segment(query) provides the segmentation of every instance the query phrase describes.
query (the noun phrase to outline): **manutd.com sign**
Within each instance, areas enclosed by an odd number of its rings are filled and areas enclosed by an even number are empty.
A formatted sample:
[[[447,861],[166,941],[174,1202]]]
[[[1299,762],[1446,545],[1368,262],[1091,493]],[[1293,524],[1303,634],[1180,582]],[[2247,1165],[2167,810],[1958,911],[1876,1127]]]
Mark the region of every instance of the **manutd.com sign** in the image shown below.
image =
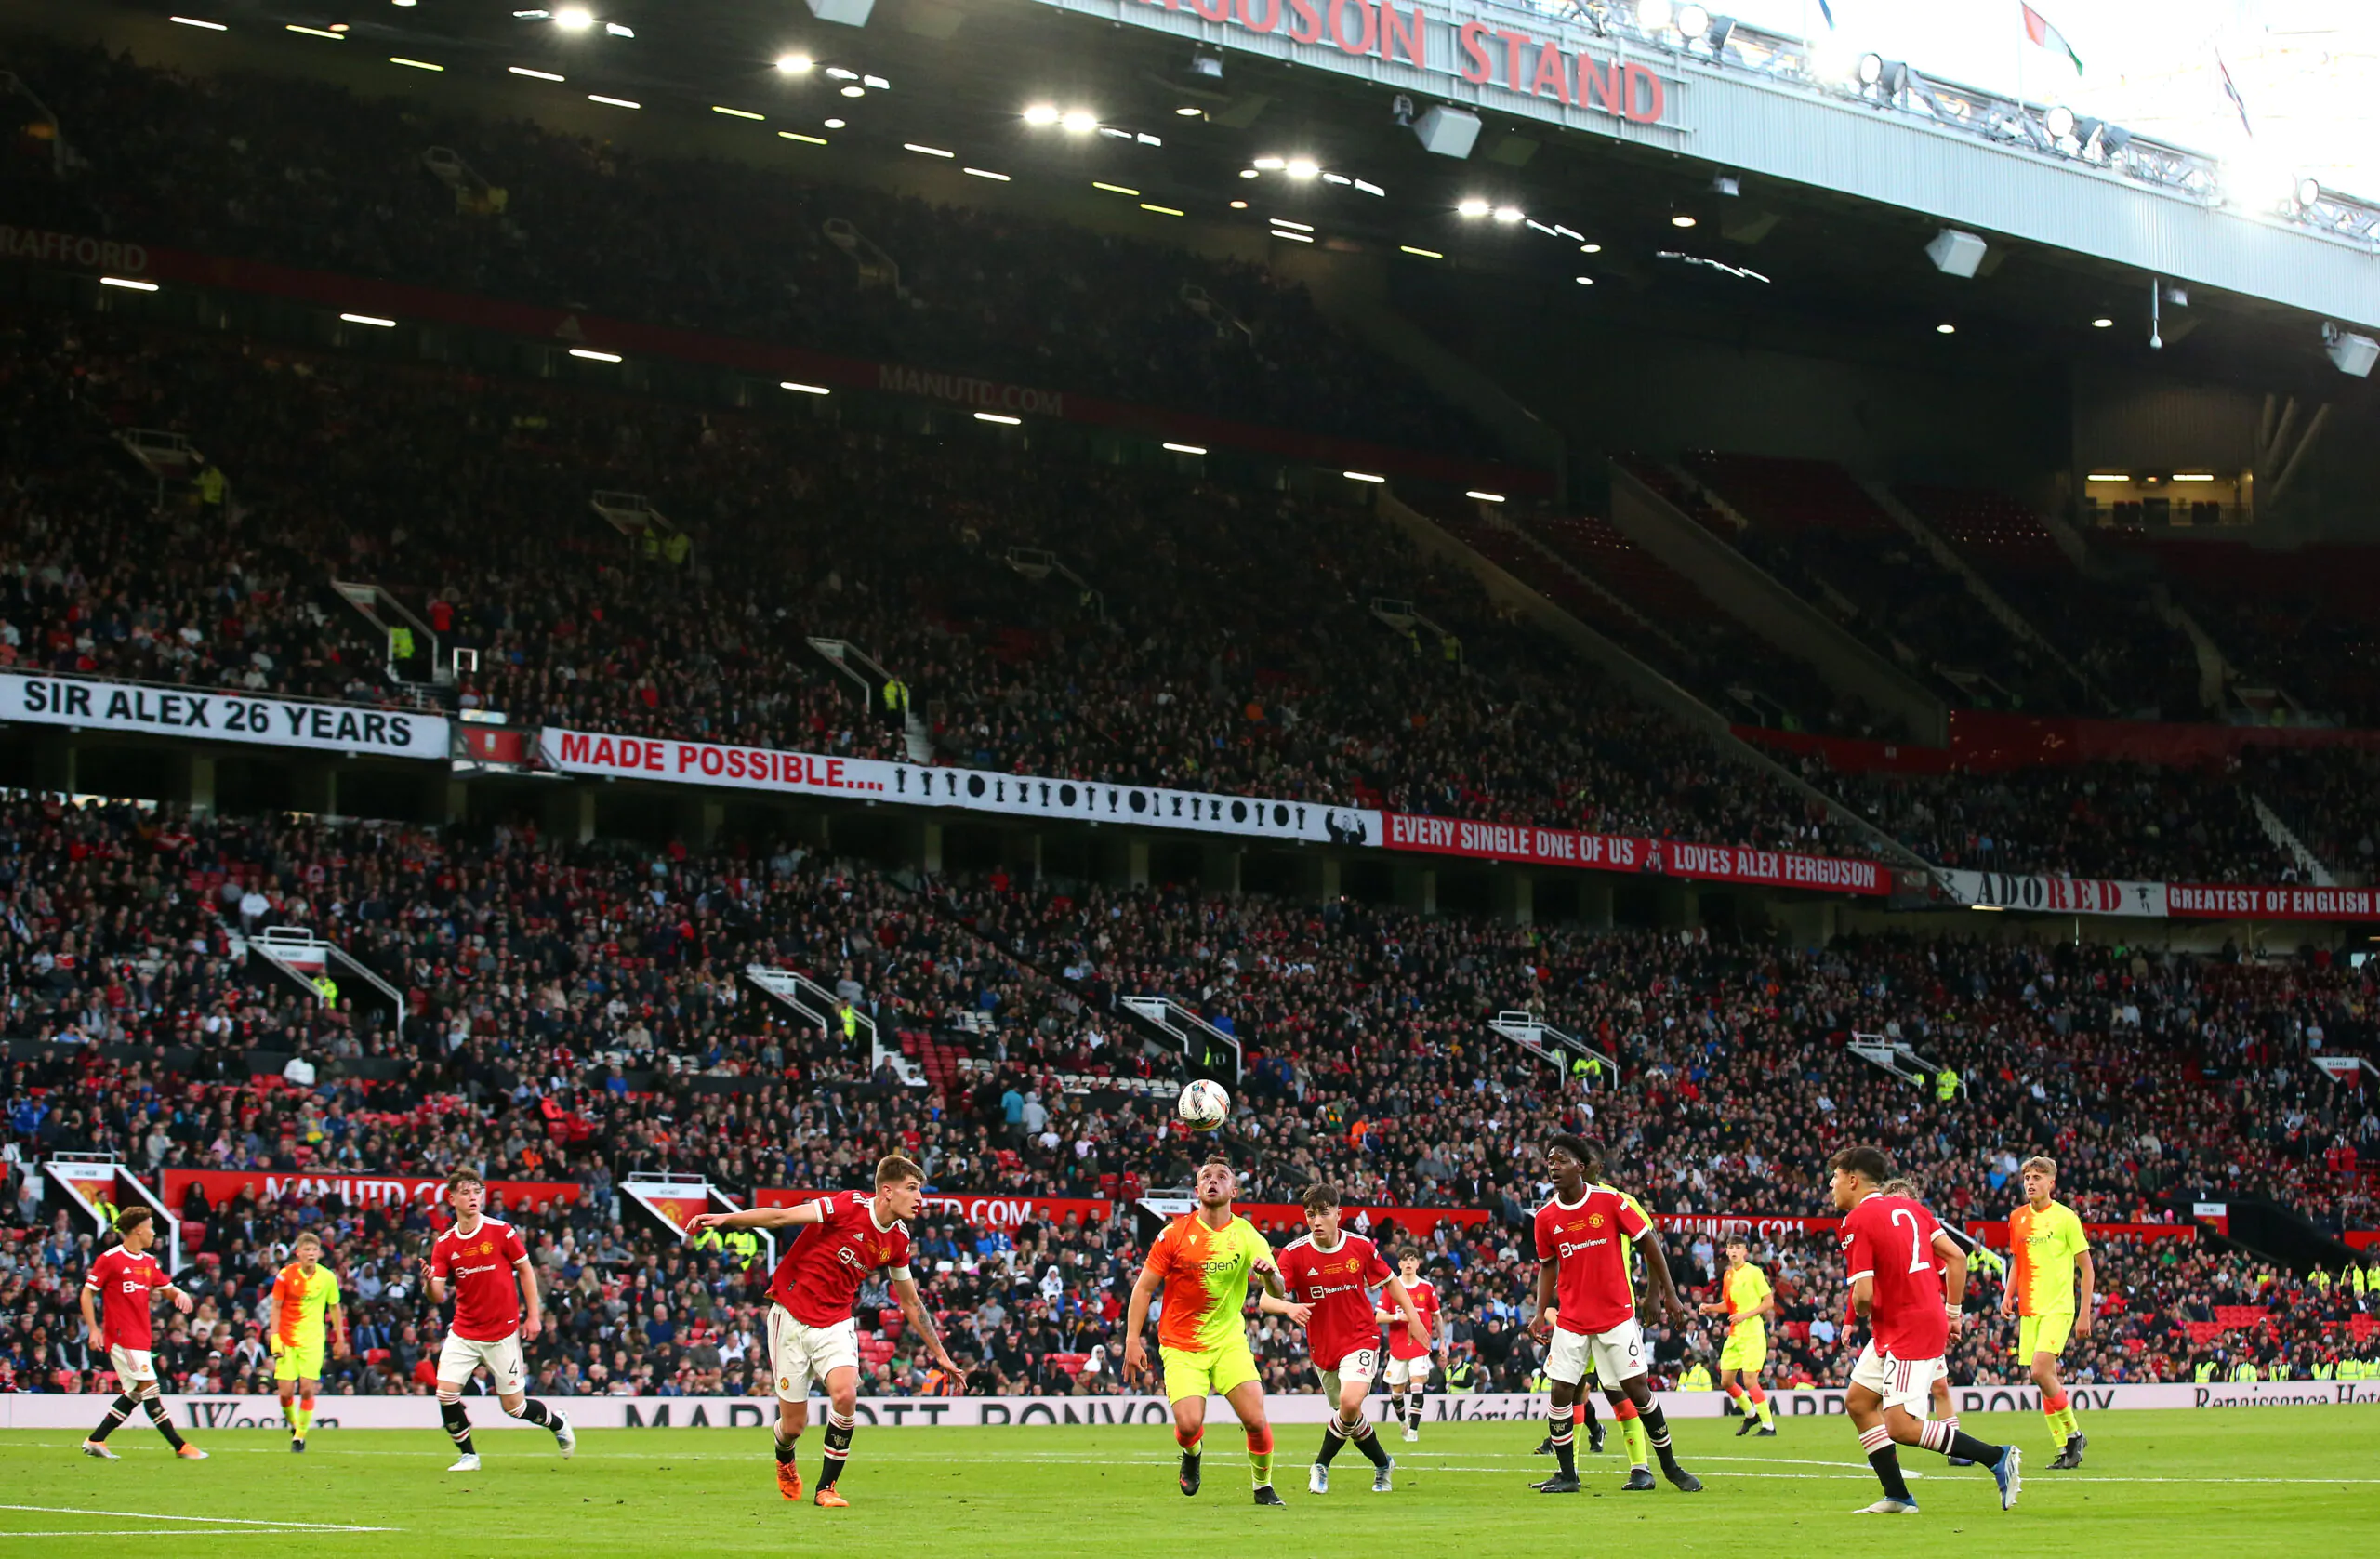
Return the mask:
[[[292,1198],[358,1208],[436,1205],[443,1180],[436,1177],[401,1176],[281,1174],[268,1171],[166,1169],[161,1172],[160,1190],[165,1207],[178,1212],[192,1185],[202,1186],[211,1206],[220,1209],[251,1190],[263,1202],[274,1205]],[[578,1201],[582,1188],[575,1182],[488,1182],[489,1210],[535,1209],[538,1204]]]

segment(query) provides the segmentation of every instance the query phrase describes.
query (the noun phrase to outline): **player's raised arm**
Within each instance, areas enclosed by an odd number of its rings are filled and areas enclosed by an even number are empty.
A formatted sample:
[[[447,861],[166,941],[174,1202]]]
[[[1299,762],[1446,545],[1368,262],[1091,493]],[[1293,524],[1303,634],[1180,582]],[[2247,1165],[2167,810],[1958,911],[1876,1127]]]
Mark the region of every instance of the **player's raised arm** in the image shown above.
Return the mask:
[[[821,1222],[826,1213],[818,1202],[812,1201],[787,1208],[752,1209],[733,1212],[709,1212],[699,1214],[689,1220],[685,1231],[685,1238],[690,1241],[703,1233],[711,1230],[771,1229],[804,1225]]]
[[[952,1394],[964,1394],[967,1376],[947,1353],[914,1277],[895,1275],[890,1285],[906,1324],[914,1334],[923,1338],[934,1361],[950,1378]]]

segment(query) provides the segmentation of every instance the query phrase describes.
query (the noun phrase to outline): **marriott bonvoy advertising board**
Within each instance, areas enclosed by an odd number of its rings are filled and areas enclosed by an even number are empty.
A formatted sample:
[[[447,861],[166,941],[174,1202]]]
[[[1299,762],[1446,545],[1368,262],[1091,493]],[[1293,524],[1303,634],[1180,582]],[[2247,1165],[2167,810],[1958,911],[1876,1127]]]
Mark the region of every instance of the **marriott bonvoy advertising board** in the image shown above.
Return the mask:
[[[1255,838],[1378,847],[1421,853],[1880,895],[1890,892],[1890,873],[1878,863],[1524,826],[1478,823],[1299,801],[909,764],[892,761],[578,732],[548,726],[539,735],[540,758],[556,772],[985,812],[1016,817],[1101,822]]]

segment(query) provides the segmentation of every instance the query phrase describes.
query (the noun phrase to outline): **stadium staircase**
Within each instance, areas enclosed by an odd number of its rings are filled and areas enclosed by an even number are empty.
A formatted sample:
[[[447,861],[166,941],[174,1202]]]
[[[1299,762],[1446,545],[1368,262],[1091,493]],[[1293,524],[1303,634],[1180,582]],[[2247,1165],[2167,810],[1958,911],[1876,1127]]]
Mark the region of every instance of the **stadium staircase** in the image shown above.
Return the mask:
[[[1854,1031],[1847,1049],[1871,1064],[1912,1084],[1927,1086],[1942,1067],[1904,1041],[1881,1034],[1861,1033]]]
[[[324,998],[316,981],[325,975],[340,988],[341,996],[365,1010],[384,1005],[391,1015],[394,1031],[402,1039],[411,1007],[403,992],[379,971],[313,931],[303,928],[275,925],[254,936],[229,934],[234,954],[274,971],[318,1002]],[[381,998],[377,1003],[366,991]]]
[[[1103,626],[1108,622],[1104,594],[1050,549],[1023,546],[1009,546],[1002,560],[1011,570],[1038,584],[1054,576],[1072,586],[1077,593],[1077,603],[1085,614]]]
[[[1929,865],[1864,817],[1736,735],[1730,720],[1581,618],[1565,605],[1401,499],[1391,486],[1380,490],[1375,512],[1407,537],[1423,556],[1448,561],[1471,573],[1494,604],[1506,608],[1606,671],[1618,684],[1689,729],[1702,733],[1725,758],[1765,773],[1818,806],[1868,844],[1877,860],[1887,865],[1925,870]]]
[[[2248,799],[2254,814],[2268,839],[2295,863],[2310,882],[2320,887],[2336,886],[2337,877],[2262,798],[2250,791]]]
[[[864,709],[874,719],[879,712],[882,689],[894,679],[892,673],[871,655],[844,640],[808,635],[805,641],[860,691]],[[906,751],[913,763],[927,764],[933,762],[934,749],[931,729],[917,708],[914,689],[908,707],[904,712],[903,737]]]
[[[370,625],[385,654],[384,669],[392,684],[418,690],[447,690],[455,684],[458,668],[477,669],[477,651],[457,650],[455,664],[443,655],[439,636],[394,594],[377,584],[330,579],[331,590]]]
[[[1704,596],[1768,641],[1807,662],[1836,690],[1897,718],[1917,743],[1947,746],[1950,705],[1944,698],[1785,585],[1724,538],[1713,509],[1699,514],[1692,482],[1659,462],[1633,456],[1613,463],[1611,478],[1611,522],[1619,532],[1692,583]]]
[[[1568,1076],[1576,1060],[1584,1059],[1590,1064],[1587,1075],[1590,1086],[1616,1087],[1621,1075],[1615,1057],[1592,1046],[1583,1039],[1544,1022],[1539,1015],[1526,1010],[1503,1010],[1486,1023],[1489,1030]]]
[[[784,1005],[832,1041],[842,1023],[840,998],[833,991],[800,971],[754,963],[747,965],[744,976],[757,989]],[[853,1011],[855,1032],[868,1046],[870,1074],[889,1064],[906,1087],[927,1087],[932,1078],[904,1043],[888,1048],[878,1022],[866,1011]]]
[[[121,430],[114,435],[116,441],[155,482],[157,507],[164,508],[168,483],[192,481],[202,469],[200,454],[182,434],[164,430],[135,428]]]

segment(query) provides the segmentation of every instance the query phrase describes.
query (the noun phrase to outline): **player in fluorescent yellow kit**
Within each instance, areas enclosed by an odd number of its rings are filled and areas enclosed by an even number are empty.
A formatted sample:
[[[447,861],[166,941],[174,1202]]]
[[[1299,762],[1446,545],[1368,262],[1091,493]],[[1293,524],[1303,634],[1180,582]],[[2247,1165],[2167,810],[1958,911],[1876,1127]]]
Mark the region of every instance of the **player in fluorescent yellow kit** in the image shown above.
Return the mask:
[[[292,1244],[292,1260],[277,1275],[269,1299],[269,1334],[280,1405],[290,1432],[292,1452],[303,1452],[313,1418],[315,1394],[319,1389],[326,1341],[335,1340],[336,1357],[345,1358],[350,1353],[340,1288],[335,1275],[321,1263],[323,1249],[319,1236],[305,1232]]]
[[[1749,1239],[1739,1234],[1729,1237],[1725,1247],[1727,1266],[1722,1280],[1723,1300],[1699,1305],[1704,1315],[1730,1316],[1730,1328],[1721,1353],[1718,1383],[1744,1413],[1737,1433],[1739,1437],[1757,1427],[1762,1437],[1772,1437],[1777,1433],[1771,1403],[1758,1381],[1766,1358],[1765,1323],[1777,1311],[1773,1290],[1762,1269],[1749,1262]]]
[[[2096,1274],[2083,1224],[2070,1209],[2054,1200],[2057,1165],[2047,1156],[2033,1156],[2020,1167],[2027,1203],[2011,1212],[2009,1235],[2014,1264],[2001,1300],[2001,1313],[2019,1316],[2018,1358],[2027,1361],[2042,1394],[2043,1412],[2062,1449],[2049,1466],[2054,1471],[2080,1467],[2086,1446],[2057,1369],[2057,1360],[2069,1338],[2089,1336]]]
[[[1184,1496],[1197,1494],[1200,1485],[1204,1423],[1209,1394],[1223,1395],[1245,1429],[1257,1505],[1283,1504],[1271,1484],[1273,1436],[1265,1413],[1260,1374],[1248,1344],[1244,1314],[1251,1275],[1261,1276],[1266,1292],[1260,1306],[1268,1313],[1291,1313],[1269,1245],[1249,1222],[1232,1211],[1236,1175],[1218,1157],[1200,1168],[1193,1184],[1198,1210],[1175,1219],[1156,1240],[1132,1291],[1127,1318],[1124,1368],[1129,1378],[1144,1377],[1150,1369],[1144,1336],[1152,1300],[1162,1287],[1159,1341],[1166,1394],[1170,1402],[1181,1459],[1178,1483]]]

